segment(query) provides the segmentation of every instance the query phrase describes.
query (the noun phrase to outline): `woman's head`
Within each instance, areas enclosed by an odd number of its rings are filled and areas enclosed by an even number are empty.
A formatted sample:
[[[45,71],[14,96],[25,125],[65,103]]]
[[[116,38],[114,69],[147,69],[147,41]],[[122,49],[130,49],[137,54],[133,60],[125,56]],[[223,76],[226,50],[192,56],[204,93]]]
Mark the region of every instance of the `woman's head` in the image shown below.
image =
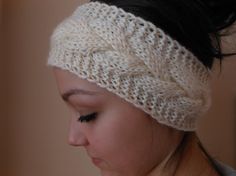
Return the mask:
[[[126,100],[150,115],[160,123],[182,130],[193,131],[196,127],[196,119],[204,113],[208,108],[210,103],[209,94],[209,71],[193,54],[154,25],[119,8],[96,2],[92,2],[80,6],[73,14],[57,27],[52,37],[52,47],[48,64],[69,71],[78,76],[105,88]]]
[[[78,77],[71,73],[70,72],[55,68],[54,71],[60,93],[71,110],[71,119],[69,135],[69,143],[72,145],[85,147],[89,156],[90,156],[95,164],[101,169],[102,175],[116,174],[119,175],[144,175],[149,172],[153,167],[157,165],[171,152],[175,149],[181,139],[182,133],[179,131],[158,123],[146,113],[127,102],[118,96],[96,85]],[[81,122],[81,115],[87,117]],[[94,114],[95,112],[95,115],[88,117],[87,115]]]
[[[206,6],[199,8],[203,5],[201,1],[179,1],[175,0],[171,1],[137,1],[131,0],[127,1],[116,0],[112,1],[101,1],[109,4],[94,2],[87,3],[81,6],[69,17],[58,26],[52,35],[50,56],[48,62],[54,69],[59,89],[64,99],[72,109],[72,118],[69,139],[69,143],[76,146],[84,146],[91,157],[95,158],[94,162],[102,169],[103,175],[111,173],[136,175],[148,172],[153,167],[161,162],[180,142],[183,131],[194,131],[196,127],[196,119],[209,109],[210,102],[209,79],[209,69],[215,56],[222,56],[220,48],[216,46],[218,34],[219,24],[211,22],[206,18],[207,14]],[[213,40],[211,36],[217,36]],[[231,18],[228,23],[232,22]]]

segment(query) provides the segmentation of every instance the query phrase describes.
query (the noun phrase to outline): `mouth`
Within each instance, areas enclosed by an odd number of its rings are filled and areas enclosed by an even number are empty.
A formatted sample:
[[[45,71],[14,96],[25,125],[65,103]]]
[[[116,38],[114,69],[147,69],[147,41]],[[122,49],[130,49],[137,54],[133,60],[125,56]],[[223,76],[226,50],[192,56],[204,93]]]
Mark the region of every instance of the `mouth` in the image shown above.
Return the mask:
[[[90,150],[87,150],[87,153],[90,158],[92,163],[96,166],[98,167],[102,165],[101,164],[103,163],[103,160],[97,157],[94,157],[96,156],[88,151]]]
[[[99,166],[102,162],[102,160],[98,158],[94,158],[92,157],[91,159],[94,165]]]

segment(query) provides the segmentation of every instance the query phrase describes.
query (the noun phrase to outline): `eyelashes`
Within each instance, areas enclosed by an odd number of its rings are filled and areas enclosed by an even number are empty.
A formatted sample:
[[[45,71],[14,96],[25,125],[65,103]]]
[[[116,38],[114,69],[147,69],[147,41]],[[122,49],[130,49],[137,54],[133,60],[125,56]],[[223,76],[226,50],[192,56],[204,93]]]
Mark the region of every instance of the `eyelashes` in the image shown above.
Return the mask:
[[[82,122],[80,123],[87,122],[94,120],[97,116],[97,113],[92,113],[88,115],[81,115],[78,119],[78,121]]]

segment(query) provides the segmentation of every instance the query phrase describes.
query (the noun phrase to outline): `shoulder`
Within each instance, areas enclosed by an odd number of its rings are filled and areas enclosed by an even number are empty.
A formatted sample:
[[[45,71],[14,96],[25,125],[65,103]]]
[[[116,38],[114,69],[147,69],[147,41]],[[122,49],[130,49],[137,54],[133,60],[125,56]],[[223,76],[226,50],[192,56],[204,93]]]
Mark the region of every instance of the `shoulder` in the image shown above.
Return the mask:
[[[229,166],[219,161],[215,161],[215,163],[219,170],[221,170],[224,175],[225,176],[236,176],[236,170],[235,170]]]

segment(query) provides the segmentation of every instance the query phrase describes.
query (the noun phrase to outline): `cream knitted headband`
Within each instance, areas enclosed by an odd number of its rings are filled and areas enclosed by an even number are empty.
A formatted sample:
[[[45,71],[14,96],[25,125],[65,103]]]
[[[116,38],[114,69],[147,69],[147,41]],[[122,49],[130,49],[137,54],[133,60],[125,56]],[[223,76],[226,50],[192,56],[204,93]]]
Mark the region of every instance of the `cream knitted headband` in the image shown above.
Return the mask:
[[[51,38],[51,50],[49,56],[48,65],[58,67],[62,69],[67,70],[112,92],[149,114],[160,123],[167,125],[180,130],[191,131],[195,130],[196,126],[196,119],[204,114],[209,107],[210,103],[209,78],[210,78],[209,70],[190,52],[154,25],[119,8],[102,3],[96,2],[90,2],[81,6],[68,18],[61,23],[55,30]]]

